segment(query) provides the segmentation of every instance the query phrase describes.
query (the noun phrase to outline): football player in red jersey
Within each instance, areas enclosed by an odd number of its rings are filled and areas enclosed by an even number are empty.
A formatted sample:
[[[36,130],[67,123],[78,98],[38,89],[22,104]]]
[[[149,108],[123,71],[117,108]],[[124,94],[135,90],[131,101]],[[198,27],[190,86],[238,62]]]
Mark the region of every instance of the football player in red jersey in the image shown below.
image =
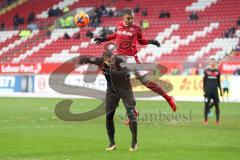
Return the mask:
[[[104,42],[116,39],[117,52],[117,56],[123,59],[125,63],[121,66],[125,66],[135,73],[135,75],[140,81],[144,86],[150,89],[154,92],[164,97],[171,107],[174,112],[176,111],[176,104],[174,98],[174,97],[168,95],[162,88],[162,87],[155,83],[151,81],[144,75],[139,71],[134,68],[132,68],[130,64],[127,63],[127,59],[130,59],[134,57],[136,63],[141,64],[141,62],[138,57],[137,55],[137,51],[136,44],[137,42],[142,45],[146,45],[151,44],[160,47],[160,43],[156,40],[147,40],[142,37],[142,31],[141,27],[135,24],[134,23],[134,14],[132,9],[127,8],[123,10],[123,21],[117,23],[117,29],[115,33],[105,38],[95,38],[94,40],[98,45]]]

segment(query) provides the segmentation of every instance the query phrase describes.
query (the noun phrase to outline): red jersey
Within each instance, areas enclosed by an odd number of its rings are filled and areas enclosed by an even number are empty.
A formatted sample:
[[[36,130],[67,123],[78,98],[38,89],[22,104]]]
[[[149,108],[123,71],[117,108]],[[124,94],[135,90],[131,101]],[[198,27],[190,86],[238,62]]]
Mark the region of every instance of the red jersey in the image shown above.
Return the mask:
[[[148,40],[142,38],[142,30],[140,26],[134,24],[130,26],[126,26],[123,22],[118,22],[116,28],[117,26],[117,29],[115,33],[107,37],[106,40],[109,41],[115,39],[116,39],[117,50],[117,54],[132,56],[135,56],[137,53],[136,43],[138,40],[138,43],[142,45],[146,45],[148,44]]]

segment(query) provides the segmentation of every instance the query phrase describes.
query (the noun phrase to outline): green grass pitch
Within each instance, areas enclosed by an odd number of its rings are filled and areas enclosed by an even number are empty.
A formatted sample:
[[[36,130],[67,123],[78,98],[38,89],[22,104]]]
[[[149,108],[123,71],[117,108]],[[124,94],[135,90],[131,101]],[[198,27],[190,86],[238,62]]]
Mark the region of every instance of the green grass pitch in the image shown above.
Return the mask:
[[[116,136],[117,150],[110,152],[104,151],[108,143],[105,127],[105,116],[93,120],[82,122],[68,122],[58,119],[55,115],[54,110],[55,106],[61,99],[14,98],[0,98],[0,160],[184,160],[238,160],[240,156],[240,105],[236,103],[221,103],[221,123],[219,126],[215,125],[215,114],[211,117],[207,126],[203,125],[202,121],[203,113],[203,104],[195,102],[178,102],[178,110],[176,114],[184,116],[179,120],[167,120],[151,119],[147,116],[152,114],[161,112],[169,115],[172,113],[166,102],[150,101],[137,101],[137,106],[140,111],[138,138],[139,150],[133,153],[128,151],[130,143],[130,132],[128,126],[124,125],[122,120],[125,110],[121,103],[115,116]],[[79,99],[75,99],[71,111],[77,113],[91,109],[97,106],[100,102],[99,100]]]

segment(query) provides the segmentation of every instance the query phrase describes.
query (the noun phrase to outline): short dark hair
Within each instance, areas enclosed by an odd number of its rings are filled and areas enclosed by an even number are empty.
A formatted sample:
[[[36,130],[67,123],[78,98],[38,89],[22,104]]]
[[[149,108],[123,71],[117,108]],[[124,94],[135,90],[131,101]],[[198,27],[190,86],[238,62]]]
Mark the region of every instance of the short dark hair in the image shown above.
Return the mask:
[[[130,8],[125,8],[124,10],[123,8],[122,14],[125,15],[132,15],[133,14],[133,10]]]
[[[105,58],[111,58],[113,54],[111,54],[113,53],[109,51],[105,51],[104,53],[103,51],[102,57]]]

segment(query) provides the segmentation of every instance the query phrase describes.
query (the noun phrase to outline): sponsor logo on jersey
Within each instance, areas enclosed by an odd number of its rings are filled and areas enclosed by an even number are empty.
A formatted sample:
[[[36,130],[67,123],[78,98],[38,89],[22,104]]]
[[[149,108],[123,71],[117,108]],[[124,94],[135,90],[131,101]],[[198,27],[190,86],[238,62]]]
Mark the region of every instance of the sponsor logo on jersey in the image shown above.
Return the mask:
[[[130,32],[124,31],[117,31],[117,34],[120,35],[126,35],[131,36],[134,35]]]
[[[212,77],[216,77],[220,74],[219,73],[218,71],[213,72],[209,71],[205,72],[207,73],[207,75]]]

